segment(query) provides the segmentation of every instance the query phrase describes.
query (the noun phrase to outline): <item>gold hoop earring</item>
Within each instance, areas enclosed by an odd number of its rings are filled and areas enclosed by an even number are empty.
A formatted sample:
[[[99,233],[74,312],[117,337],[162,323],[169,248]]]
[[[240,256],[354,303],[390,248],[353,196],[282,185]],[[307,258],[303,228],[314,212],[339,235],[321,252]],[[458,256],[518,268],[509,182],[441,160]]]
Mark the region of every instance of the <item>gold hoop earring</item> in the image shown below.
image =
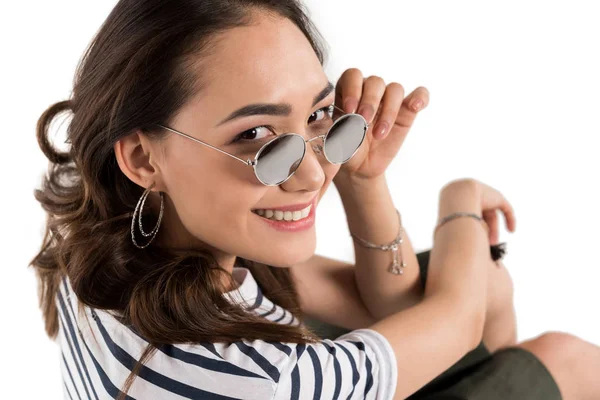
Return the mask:
[[[157,222],[155,226],[150,233],[145,232],[142,226],[142,217],[145,201],[155,184],[153,183],[150,187],[146,189],[140,198],[137,203],[132,217],[131,230],[131,235],[133,244],[138,248],[142,249],[148,246],[153,240],[155,238],[161,223],[162,218],[164,209],[164,196],[162,192],[159,192],[161,200],[160,210]],[[139,229],[142,235],[146,237],[150,237],[147,243],[143,245],[138,244],[135,238],[134,230],[136,218],[136,213],[138,217],[138,223]]]

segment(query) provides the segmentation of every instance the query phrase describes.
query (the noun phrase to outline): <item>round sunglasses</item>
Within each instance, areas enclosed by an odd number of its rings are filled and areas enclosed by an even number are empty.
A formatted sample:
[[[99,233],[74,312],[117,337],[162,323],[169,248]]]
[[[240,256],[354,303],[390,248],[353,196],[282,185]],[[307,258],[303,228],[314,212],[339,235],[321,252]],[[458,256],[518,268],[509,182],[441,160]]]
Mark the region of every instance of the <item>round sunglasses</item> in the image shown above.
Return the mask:
[[[362,115],[355,113],[347,113],[339,107],[331,105],[342,113],[327,130],[325,134],[318,135],[306,140],[300,135],[296,133],[288,133],[280,135],[266,143],[257,151],[254,160],[249,159],[245,160],[177,130],[163,125],[157,124],[162,128],[207,146],[253,167],[255,175],[262,184],[269,186],[280,185],[289,179],[295,172],[305,156],[307,143],[317,139],[323,139],[323,145],[312,146],[318,154],[322,151],[329,162],[335,164],[342,164],[351,159],[363,143],[369,124]]]

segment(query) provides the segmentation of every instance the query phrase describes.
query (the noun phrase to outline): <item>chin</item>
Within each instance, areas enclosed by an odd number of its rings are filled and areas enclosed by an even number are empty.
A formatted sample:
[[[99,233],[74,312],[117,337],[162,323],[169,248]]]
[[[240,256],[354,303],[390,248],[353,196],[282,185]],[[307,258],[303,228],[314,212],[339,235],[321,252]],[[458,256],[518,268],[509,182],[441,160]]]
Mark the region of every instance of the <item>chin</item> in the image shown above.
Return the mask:
[[[289,268],[302,263],[311,258],[315,253],[315,246],[303,246],[302,248],[298,247],[292,250],[286,251],[277,248],[267,249],[263,257],[256,257],[252,259],[257,262],[279,268]]]

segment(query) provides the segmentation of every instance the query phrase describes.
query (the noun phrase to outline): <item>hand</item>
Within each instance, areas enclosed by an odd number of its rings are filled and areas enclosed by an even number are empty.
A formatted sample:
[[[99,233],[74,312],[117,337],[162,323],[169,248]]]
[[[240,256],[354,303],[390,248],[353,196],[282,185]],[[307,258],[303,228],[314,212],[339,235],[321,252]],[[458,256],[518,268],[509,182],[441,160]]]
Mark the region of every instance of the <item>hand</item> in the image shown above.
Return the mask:
[[[473,185],[476,187],[480,204],[480,208],[482,212],[482,217],[489,227],[489,239],[490,245],[494,245],[498,243],[498,223],[497,210],[500,210],[504,215],[507,228],[510,232],[516,231],[516,220],[514,210],[512,206],[504,196],[500,192],[480,181],[470,178],[466,178],[453,181],[446,185],[442,190],[447,190],[460,185]]]
[[[497,212],[498,208],[504,215],[507,229],[513,233],[516,229],[516,221],[513,208],[506,198],[497,190],[481,182],[479,182],[481,189],[482,189],[481,194],[482,216],[489,228],[489,240],[491,245],[494,245],[498,243],[498,222]]]
[[[429,99],[429,91],[423,87],[419,87],[404,98],[404,88],[399,83],[393,82],[386,86],[382,78],[373,75],[363,80],[362,72],[354,67],[345,71],[341,76],[336,85],[335,103],[348,112],[356,112],[362,115],[370,124],[365,139],[356,154],[347,162],[342,165],[334,180],[353,178],[370,179],[382,175],[396,155],[416,117],[417,113],[428,105]],[[383,136],[379,136],[379,131],[387,125]],[[418,102],[423,102],[416,110],[412,108]],[[341,115],[341,111],[335,110],[334,117]]]

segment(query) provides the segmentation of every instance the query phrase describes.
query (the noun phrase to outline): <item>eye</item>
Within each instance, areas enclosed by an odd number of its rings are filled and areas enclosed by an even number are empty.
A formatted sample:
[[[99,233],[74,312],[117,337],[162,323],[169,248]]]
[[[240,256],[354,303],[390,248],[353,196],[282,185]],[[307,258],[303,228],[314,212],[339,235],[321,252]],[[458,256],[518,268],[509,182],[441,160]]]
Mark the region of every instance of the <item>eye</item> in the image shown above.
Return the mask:
[[[232,142],[233,143],[242,141],[251,142],[255,142],[259,141],[263,139],[269,135],[269,133],[273,133],[274,129],[268,125],[258,126],[247,130],[237,135]],[[263,132],[265,136],[260,137],[260,132]]]
[[[263,125],[261,126],[257,126],[240,133],[233,139],[231,143],[244,142],[250,143],[255,142],[259,142],[266,138],[276,131],[271,125]],[[316,122],[331,120],[333,116],[334,107],[333,104],[321,108],[312,113],[309,119],[309,124]],[[262,130],[263,136],[259,135]]]
[[[333,116],[333,111],[334,107],[333,105],[329,105],[319,109],[312,114],[311,115],[309,119],[309,123],[311,122],[310,120],[313,116],[317,115],[321,117],[316,121],[321,121],[327,119],[331,119]]]

